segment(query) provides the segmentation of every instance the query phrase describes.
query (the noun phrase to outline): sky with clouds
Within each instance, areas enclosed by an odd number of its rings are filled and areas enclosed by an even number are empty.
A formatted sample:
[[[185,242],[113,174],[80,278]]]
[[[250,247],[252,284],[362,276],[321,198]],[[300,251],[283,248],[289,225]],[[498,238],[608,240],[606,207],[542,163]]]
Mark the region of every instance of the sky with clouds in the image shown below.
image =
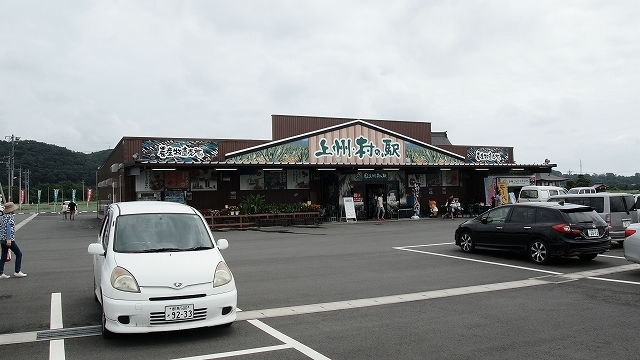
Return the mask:
[[[271,114],[281,114],[431,122],[433,131],[446,131],[453,145],[513,146],[516,163],[541,164],[548,157],[562,173],[613,173],[628,176],[640,171],[637,155],[640,141],[640,1],[346,1],[100,1],[0,0],[0,123],[4,133],[84,152],[113,148],[123,136],[175,137],[225,139],[271,139]]]

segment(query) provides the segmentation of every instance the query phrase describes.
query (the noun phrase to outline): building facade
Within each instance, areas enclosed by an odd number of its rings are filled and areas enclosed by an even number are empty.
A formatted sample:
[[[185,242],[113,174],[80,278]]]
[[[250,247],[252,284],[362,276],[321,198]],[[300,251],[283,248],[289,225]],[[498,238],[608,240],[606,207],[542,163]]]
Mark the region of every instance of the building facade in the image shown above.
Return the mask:
[[[244,196],[262,194],[267,203],[311,202],[336,211],[340,217],[345,197],[353,199],[358,219],[372,218],[375,210],[375,194],[383,194],[390,209],[411,208],[417,201],[425,210],[430,199],[442,205],[450,194],[458,198],[462,204],[483,203],[489,205],[499,188],[505,202],[514,201],[520,187],[536,183],[536,178],[550,173],[555,164],[517,164],[514,160],[512,147],[477,145],[454,145],[450,143],[446,132],[431,132],[431,123],[419,122],[280,115],[272,115],[272,140],[258,140],[159,138],[123,137],[98,172],[98,196],[102,204],[119,201],[157,200],[182,202],[199,209],[218,209],[239,204]]]

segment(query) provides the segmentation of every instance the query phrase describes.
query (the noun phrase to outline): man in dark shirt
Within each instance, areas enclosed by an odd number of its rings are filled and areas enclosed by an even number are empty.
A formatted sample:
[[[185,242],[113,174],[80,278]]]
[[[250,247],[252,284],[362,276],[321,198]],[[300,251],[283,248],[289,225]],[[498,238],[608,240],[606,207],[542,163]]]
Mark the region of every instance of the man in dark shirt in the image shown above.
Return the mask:
[[[74,220],[75,218],[75,213],[77,208],[77,204],[73,201],[71,201],[68,205],[68,207],[70,215],[70,220]]]

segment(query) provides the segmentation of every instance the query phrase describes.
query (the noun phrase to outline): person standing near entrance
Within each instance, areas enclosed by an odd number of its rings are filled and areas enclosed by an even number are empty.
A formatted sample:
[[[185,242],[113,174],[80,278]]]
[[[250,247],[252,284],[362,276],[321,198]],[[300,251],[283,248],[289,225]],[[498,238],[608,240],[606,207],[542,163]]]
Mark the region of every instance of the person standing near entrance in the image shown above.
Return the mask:
[[[28,275],[21,272],[22,253],[15,240],[15,218],[14,213],[17,207],[13,202],[6,202],[4,210],[0,223],[0,244],[1,248],[0,259],[0,279],[5,279],[11,277],[3,272],[9,249],[15,254],[15,270],[14,277],[24,277]]]
[[[376,200],[376,204],[377,209],[376,214],[378,220],[384,220],[385,214],[384,201],[383,194],[379,193]]]
[[[75,219],[75,215],[77,208],[77,204],[72,200],[68,205],[69,212],[70,216],[70,220],[74,220]]]

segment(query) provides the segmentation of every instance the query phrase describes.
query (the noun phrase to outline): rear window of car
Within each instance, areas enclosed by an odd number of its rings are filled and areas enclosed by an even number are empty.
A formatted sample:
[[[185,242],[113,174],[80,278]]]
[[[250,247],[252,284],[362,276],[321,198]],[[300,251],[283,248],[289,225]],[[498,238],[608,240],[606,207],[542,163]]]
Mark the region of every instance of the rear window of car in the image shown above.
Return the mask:
[[[538,191],[536,190],[522,190],[520,193],[520,198],[527,199],[537,199],[538,197]]]
[[[567,212],[563,211],[568,221],[573,224],[586,223],[591,223],[603,225],[607,225],[604,221],[594,210],[588,209],[581,209],[579,210],[569,211]]]
[[[632,195],[627,195],[625,196],[610,196],[610,202],[611,212],[627,212],[631,211],[636,210],[635,203]]]

